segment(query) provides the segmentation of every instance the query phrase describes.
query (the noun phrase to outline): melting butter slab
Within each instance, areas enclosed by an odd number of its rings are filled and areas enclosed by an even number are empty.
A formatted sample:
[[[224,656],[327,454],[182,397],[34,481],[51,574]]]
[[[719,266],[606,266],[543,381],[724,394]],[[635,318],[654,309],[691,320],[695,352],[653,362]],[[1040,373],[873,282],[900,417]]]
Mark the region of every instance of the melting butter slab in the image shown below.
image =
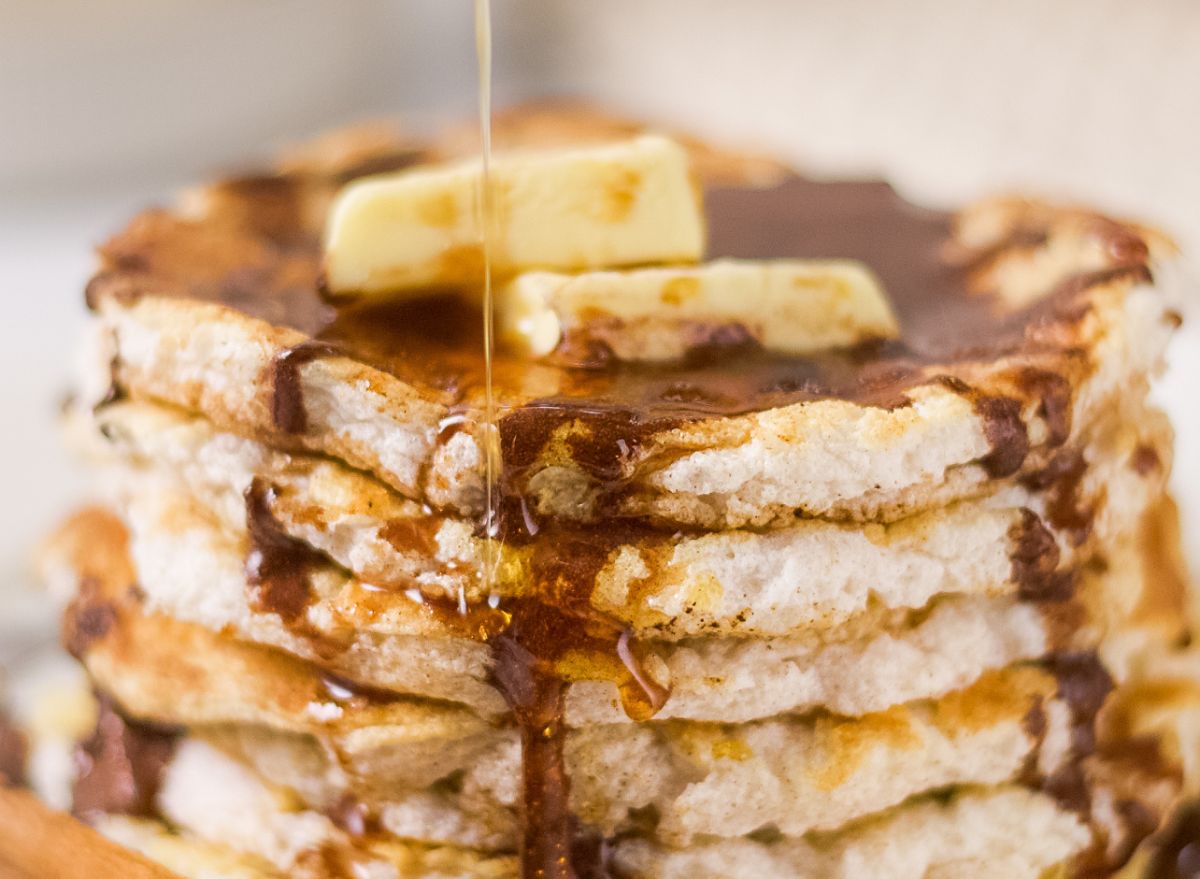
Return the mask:
[[[522,153],[496,157],[491,167],[494,219],[492,270],[502,277],[533,268],[571,271],[659,262],[693,262],[701,257],[706,236],[699,195],[684,149],[668,139],[647,134],[621,143],[543,153]],[[481,186],[480,164],[472,162],[423,168],[364,179],[350,185],[338,195],[327,225],[325,275],[328,291],[339,296],[407,292],[479,283],[483,272],[478,199]]]
[[[778,353],[803,355],[830,348],[848,347],[868,339],[898,337],[900,327],[876,276],[861,263],[847,260],[784,260],[762,261],[723,260],[700,266],[653,267],[624,271],[600,271],[571,275],[541,271],[523,273],[508,285],[498,300],[501,331],[508,344],[532,357],[546,356],[564,341],[605,345],[618,359],[628,361],[660,361],[680,358],[693,348],[714,344],[751,342]]]

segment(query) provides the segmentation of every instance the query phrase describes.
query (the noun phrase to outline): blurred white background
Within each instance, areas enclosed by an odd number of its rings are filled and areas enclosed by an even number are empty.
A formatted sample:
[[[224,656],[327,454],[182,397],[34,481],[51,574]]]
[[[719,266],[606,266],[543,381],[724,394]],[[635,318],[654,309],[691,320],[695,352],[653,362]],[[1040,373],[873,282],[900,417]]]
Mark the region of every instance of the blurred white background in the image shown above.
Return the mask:
[[[582,95],[731,143],[778,151],[815,174],[886,173],[914,198],[943,205],[996,189],[1020,188],[1081,199],[1156,222],[1174,232],[1193,255],[1200,249],[1200,4],[1192,0],[905,0],[603,0],[494,0],[497,103],[552,94]],[[81,290],[90,266],[90,248],[141,206],[198,177],[246,164],[323,127],[368,116],[399,115],[415,128],[474,112],[475,78],[471,0],[6,0],[0,7],[0,276],[3,286],[0,464],[5,500],[0,511],[0,616],[9,632],[37,622],[38,604],[19,599],[33,543],[82,492],[84,482],[54,435],[55,408],[69,384],[71,353],[84,318]],[[1200,373],[1200,330],[1192,320],[1175,346],[1173,370],[1161,389],[1181,433],[1176,489],[1190,509],[1190,543],[1200,549],[1200,422],[1188,382]]]

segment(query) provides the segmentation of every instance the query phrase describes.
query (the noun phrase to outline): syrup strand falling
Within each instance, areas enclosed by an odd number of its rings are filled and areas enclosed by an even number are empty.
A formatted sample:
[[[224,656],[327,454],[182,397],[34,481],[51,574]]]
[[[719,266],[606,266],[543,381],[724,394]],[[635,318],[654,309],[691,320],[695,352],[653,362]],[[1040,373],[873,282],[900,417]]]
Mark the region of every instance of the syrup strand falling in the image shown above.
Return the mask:
[[[562,724],[564,684],[546,665],[546,660],[528,649],[539,639],[526,643],[525,625],[538,622],[546,614],[533,611],[531,621],[521,612],[510,621],[509,629],[492,638],[492,650],[496,665],[494,675],[521,729],[523,805],[520,872],[523,879],[580,879],[572,864],[573,819],[569,809],[569,783],[565,773],[563,749],[565,730]],[[491,604],[495,597],[498,554],[501,535],[497,499],[500,453],[493,387],[494,309],[492,282],[492,236],[494,232],[493,202],[490,175],[491,153],[491,73],[492,61],[490,0],[475,0],[476,47],[479,76],[479,101],[482,159],[478,204],[483,262],[483,308],[485,419],[482,442],[485,460],[484,585]],[[465,597],[460,590],[459,608],[466,613]]]
[[[499,533],[496,497],[498,470],[498,440],[493,381],[494,309],[492,278],[493,201],[490,175],[491,147],[492,46],[490,0],[475,0],[475,29],[478,78],[479,116],[481,147],[481,173],[478,203],[483,269],[483,324],[485,413],[482,438],[485,476],[484,549],[484,589],[490,595],[494,589],[498,552],[495,543]],[[460,589],[459,602],[461,612],[466,613],[464,593]]]

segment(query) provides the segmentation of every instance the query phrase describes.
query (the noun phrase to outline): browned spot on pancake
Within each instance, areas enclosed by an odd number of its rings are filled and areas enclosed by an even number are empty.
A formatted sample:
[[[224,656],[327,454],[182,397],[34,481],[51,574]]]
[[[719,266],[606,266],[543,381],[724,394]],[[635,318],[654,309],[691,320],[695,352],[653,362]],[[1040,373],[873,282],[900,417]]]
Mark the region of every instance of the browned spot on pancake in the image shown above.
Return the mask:
[[[1162,466],[1162,461],[1158,452],[1152,445],[1142,444],[1136,447],[1129,460],[1130,467],[1139,475],[1143,477],[1160,470]]]
[[[327,530],[329,526],[325,508],[316,504],[307,504],[289,509],[288,514],[292,522],[302,525],[306,525],[321,530]]]
[[[369,868],[367,864],[378,861],[364,851],[336,842],[327,842],[315,849],[303,852],[297,857],[293,874],[302,876],[341,877],[357,877],[363,875]]]
[[[1187,611],[1191,586],[1187,561],[1183,556],[1178,509],[1171,498],[1164,496],[1141,519],[1139,533],[1142,549],[1141,555],[1145,588],[1137,603],[1130,613],[1130,621],[1136,624],[1154,624],[1167,639],[1179,643],[1188,636],[1189,616]]]
[[[377,151],[373,154],[364,154],[357,157],[350,164],[326,170],[326,174],[339,186],[361,177],[398,171],[428,160],[428,155],[424,150],[410,146],[400,145]]]
[[[745,762],[754,756],[753,749],[743,740],[732,735],[714,741],[711,751],[713,758],[731,760],[737,762]]]
[[[819,736],[824,730],[826,738],[825,758],[821,763],[807,767],[806,772],[815,786],[824,791],[831,791],[845,784],[876,748],[887,747],[896,749],[915,750],[921,747],[922,739],[915,729],[907,706],[895,706],[887,710],[855,719],[827,718],[818,720],[816,729]]]
[[[340,186],[356,177],[399,170],[420,160],[422,152],[393,145],[375,152],[358,156],[340,155],[336,164],[320,166],[289,162],[287,170],[235,176],[208,186],[200,193],[205,213],[210,220],[269,240],[283,248],[301,249],[316,247],[319,241],[326,206]]]
[[[96,728],[91,737],[79,745],[76,754],[77,775],[73,790],[73,813],[83,817],[98,814],[123,814],[141,817],[155,817],[156,799],[163,773],[174,752],[178,731],[133,721],[124,716],[112,700],[101,694]]]
[[[135,273],[127,268],[102,271],[91,278],[85,288],[85,302],[90,311],[97,312],[104,300],[111,300],[125,306],[135,303],[144,291],[144,285]]]
[[[934,724],[948,735],[976,732],[1007,722],[1026,721],[1032,708],[1053,693],[1053,679],[1035,666],[987,671],[972,685],[966,689],[953,692],[934,703]]]
[[[314,246],[318,231],[307,224],[306,203],[318,193],[313,191],[313,183],[297,175],[271,174],[259,174],[233,178],[208,187],[204,192],[208,209],[220,216],[222,220],[246,231],[285,246],[297,247]]]
[[[442,523],[441,519],[431,516],[420,518],[392,518],[380,530],[379,535],[399,552],[417,554],[426,559],[434,559],[438,552],[437,536]]]
[[[104,267],[91,291],[93,307],[109,298],[128,303],[145,295],[219,303],[272,323],[293,327],[311,335],[330,320],[333,310],[317,296],[316,282],[318,263],[315,252],[283,249],[271,241],[213,221],[184,219],[159,209],[141,213],[126,230],[99,248]]]
[[[118,621],[117,607],[105,594],[102,584],[95,578],[85,577],[81,581],[76,595],[64,614],[62,622],[61,642],[66,650],[77,659],[83,659],[93,644],[107,635]]]

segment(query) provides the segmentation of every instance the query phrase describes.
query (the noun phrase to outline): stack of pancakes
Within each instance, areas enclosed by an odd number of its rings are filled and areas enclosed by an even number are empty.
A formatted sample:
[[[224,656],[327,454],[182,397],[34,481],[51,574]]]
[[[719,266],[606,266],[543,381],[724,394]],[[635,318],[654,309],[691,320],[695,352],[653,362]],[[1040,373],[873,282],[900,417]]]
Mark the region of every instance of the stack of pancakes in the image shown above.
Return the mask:
[[[69,415],[71,433],[96,462],[106,504],[77,514],[45,548],[46,579],[69,599],[63,637],[98,693],[96,727],[80,746],[73,808],[107,834],[188,876],[485,877],[1061,877],[1114,875],[1168,819],[1196,773],[1186,731],[1200,703],[1174,509],[1163,488],[1171,460],[1171,428],[1146,397],[1177,317],[1174,247],[1152,229],[1020,198],[982,202],[954,216],[912,207],[881,183],[811,183],[771,163],[692,146],[705,189],[711,256],[859,258],[879,275],[903,326],[902,339],[799,358],[718,344],[676,364],[528,362],[498,350],[495,367],[500,457],[498,540],[486,539],[481,319],[475,305],[450,295],[337,309],[320,297],[320,233],[331,198],[348,179],[453,153],[455,137],[425,145],[361,134],[328,140],[263,175],[197,189],[178,208],[146,212],[101,248],[102,267],[87,289],[93,320],[86,379]],[[627,133],[625,122],[569,113],[525,112],[498,120],[500,145],[575,141]]]

